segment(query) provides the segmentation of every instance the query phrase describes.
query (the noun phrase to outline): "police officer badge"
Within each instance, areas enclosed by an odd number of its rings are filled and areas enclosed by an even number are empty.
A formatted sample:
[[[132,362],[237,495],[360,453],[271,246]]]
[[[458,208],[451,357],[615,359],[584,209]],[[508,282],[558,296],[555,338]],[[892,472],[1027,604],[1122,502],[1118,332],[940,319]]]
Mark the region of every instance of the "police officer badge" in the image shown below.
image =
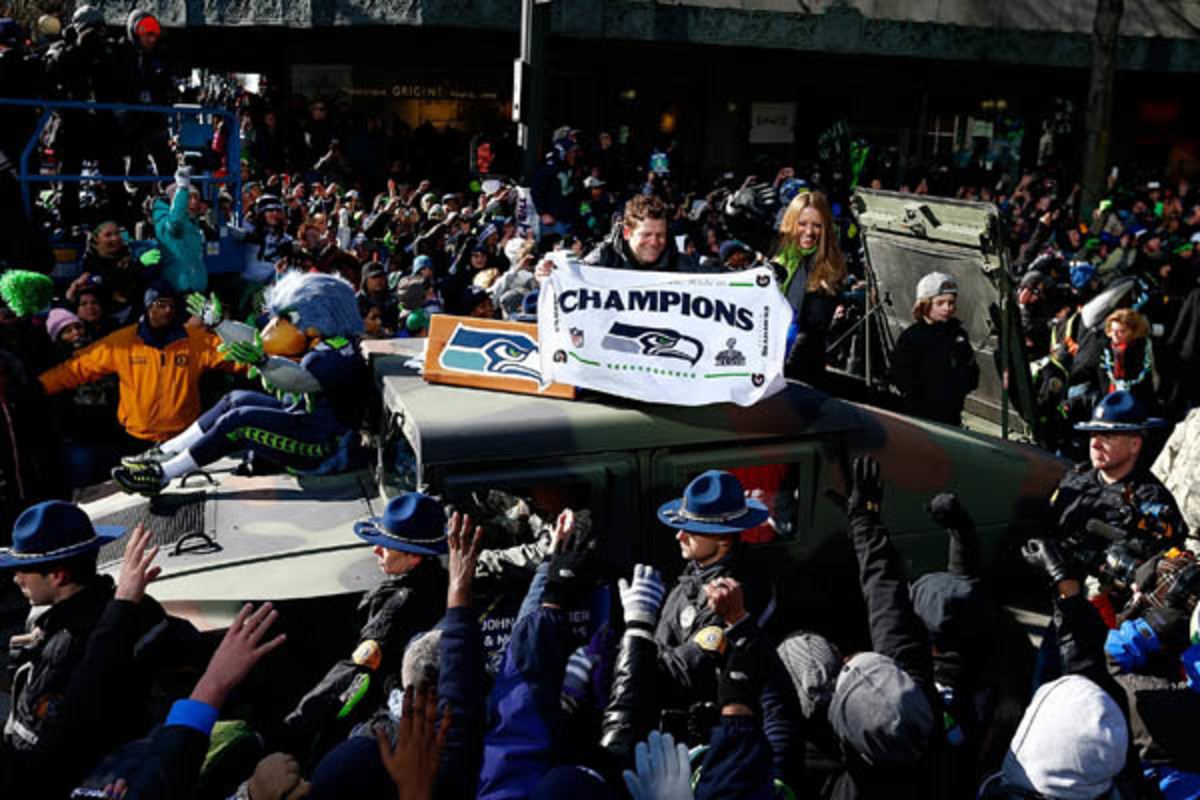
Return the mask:
[[[696,615],[696,611],[694,607],[690,605],[686,605],[680,612],[679,617],[679,622],[681,629],[685,631],[689,630],[695,620]]]

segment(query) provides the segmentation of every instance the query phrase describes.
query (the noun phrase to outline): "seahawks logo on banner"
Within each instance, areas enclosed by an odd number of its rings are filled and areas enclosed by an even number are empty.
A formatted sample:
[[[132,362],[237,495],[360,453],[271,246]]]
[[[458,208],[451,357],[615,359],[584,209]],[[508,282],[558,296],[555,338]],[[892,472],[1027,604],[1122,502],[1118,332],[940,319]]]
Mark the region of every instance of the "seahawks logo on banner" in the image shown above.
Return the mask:
[[[494,330],[480,330],[459,325],[448,340],[439,360],[440,365],[447,370],[471,373],[481,373],[528,379],[537,382],[541,381],[539,343],[531,336],[523,333]]]
[[[630,353],[635,353],[662,358],[674,358],[686,361],[693,366],[699,361],[704,352],[704,346],[701,341],[668,328],[654,328],[614,322],[601,342],[604,349]]]

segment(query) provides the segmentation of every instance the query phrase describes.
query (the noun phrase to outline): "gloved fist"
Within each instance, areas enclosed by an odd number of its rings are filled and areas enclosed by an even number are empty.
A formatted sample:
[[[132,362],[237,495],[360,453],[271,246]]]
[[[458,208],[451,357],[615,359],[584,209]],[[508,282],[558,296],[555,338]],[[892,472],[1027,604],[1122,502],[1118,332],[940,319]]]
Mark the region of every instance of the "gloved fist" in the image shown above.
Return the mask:
[[[596,547],[596,541],[587,532],[576,530],[569,534],[559,549],[553,554],[549,563],[549,572],[543,594],[543,602],[563,608],[570,608],[575,606],[586,589],[591,576],[590,561]]]
[[[1032,566],[1042,569],[1054,584],[1074,577],[1065,559],[1054,542],[1041,539],[1030,539],[1022,549],[1022,556]]]
[[[970,524],[971,520],[956,494],[951,492],[944,492],[935,496],[929,501],[926,510],[931,520],[940,527],[951,529],[958,529]]]
[[[597,657],[588,651],[587,644],[576,649],[569,658],[566,669],[560,699],[562,710],[568,714],[573,714],[590,694],[591,686],[591,674],[598,661]]]
[[[1163,650],[1169,652],[1179,652],[1190,644],[1188,628],[1189,622],[1189,614],[1183,610],[1171,607],[1156,607],[1148,609],[1142,614],[1142,618],[1151,628],[1160,642]]]
[[[1181,655],[1181,660],[1187,679],[1188,686],[1194,691],[1200,692],[1200,644],[1193,644]]]
[[[648,629],[652,629],[656,623],[666,592],[666,587],[659,573],[651,566],[640,564],[635,565],[632,583],[628,582],[623,578],[619,579],[618,586],[626,625]]]
[[[216,294],[212,294],[208,299],[201,293],[197,292],[186,296],[186,306],[189,314],[199,318],[206,327],[212,327],[223,320],[223,308]]]
[[[741,704],[753,709],[757,707],[774,654],[770,644],[759,630],[752,624],[744,623],[732,632],[728,640],[724,666],[720,675],[718,687],[718,704],[722,707],[733,704]]]
[[[1106,639],[1105,650],[1115,663],[1119,665],[1124,672],[1129,673],[1145,665],[1151,655],[1161,649],[1161,644],[1155,631],[1144,619],[1125,621],[1118,629],[1109,631]]]
[[[147,267],[152,267],[156,266],[161,262],[162,254],[161,249],[155,248],[145,251],[139,258],[139,263]]]
[[[847,512],[850,517],[866,515],[878,517],[880,512],[883,488],[879,463],[872,456],[861,456],[855,459],[852,469],[853,479],[853,486],[847,505]]]
[[[291,756],[282,752],[276,752],[265,757],[258,764],[249,782],[248,791],[255,800],[279,800],[284,797],[293,798],[303,797],[309,793],[308,782],[303,780],[299,763]]]
[[[190,188],[192,175],[192,169],[188,166],[180,166],[176,171],[174,177],[174,181],[180,188],[185,189]]]

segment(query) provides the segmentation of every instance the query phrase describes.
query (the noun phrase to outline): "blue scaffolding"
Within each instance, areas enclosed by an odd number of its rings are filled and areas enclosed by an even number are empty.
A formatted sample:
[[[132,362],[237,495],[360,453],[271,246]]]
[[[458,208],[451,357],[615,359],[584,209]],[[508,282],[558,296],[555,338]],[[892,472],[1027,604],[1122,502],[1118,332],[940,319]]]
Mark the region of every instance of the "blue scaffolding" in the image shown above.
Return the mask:
[[[193,180],[200,188],[203,195],[215,208],[220,185],[228,186],[233,199],[234,223],[239,225],[241,218],[241,155],[240,128],[235,114],[227,110],[194,106],[168,106],[34,99],[0,98],[0,106],[11,106],[37,108],[42,110],[37,126],[20,154],[16,177],[21,189],[26,218],[33,221],[32,185],[46,183],[81,183],[87,181],[106,183],[150,183],[172,180],[171,175],[79,175],[41,174],[40,163],[34,172],[30,170],[31,157],[55,111],[60,110],[149,113],[177,118],[177,127],[184,143],[206,128],[201,121],[205,117],[222,117],[228,120],[229,135],[226,153],[227,175],[220,177],[205,175],[194,176]]]

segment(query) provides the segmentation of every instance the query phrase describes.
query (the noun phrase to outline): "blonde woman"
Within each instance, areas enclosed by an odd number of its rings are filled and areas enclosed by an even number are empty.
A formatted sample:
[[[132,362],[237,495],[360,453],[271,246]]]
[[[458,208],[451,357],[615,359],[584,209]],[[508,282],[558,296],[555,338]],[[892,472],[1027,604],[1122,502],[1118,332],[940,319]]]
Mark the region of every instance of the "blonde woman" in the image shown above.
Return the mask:
[[[1108,341],[1098,367],[1098,379],[1101,396],[1120,390],[1130,391],[1145,409],[1158,409],[1158,404],[1154,386],[1155,365],[1151,343],[1149,338],[1150,326],[1146,318],[1132,309],[1124,308],[1111,312],[1105,321],[1105,331]]]
[[[794,310],[795,340],[789,351],[787,370],[789,376],[808,382],[819,382],[825,371],[827,334],[839,303],[846,274],[845,262],[837,242],[837,230],[829,203],[824,194],[810,191],[797,195],[786,209],[779,230],[779,244],[773,259],[780,288]]]

